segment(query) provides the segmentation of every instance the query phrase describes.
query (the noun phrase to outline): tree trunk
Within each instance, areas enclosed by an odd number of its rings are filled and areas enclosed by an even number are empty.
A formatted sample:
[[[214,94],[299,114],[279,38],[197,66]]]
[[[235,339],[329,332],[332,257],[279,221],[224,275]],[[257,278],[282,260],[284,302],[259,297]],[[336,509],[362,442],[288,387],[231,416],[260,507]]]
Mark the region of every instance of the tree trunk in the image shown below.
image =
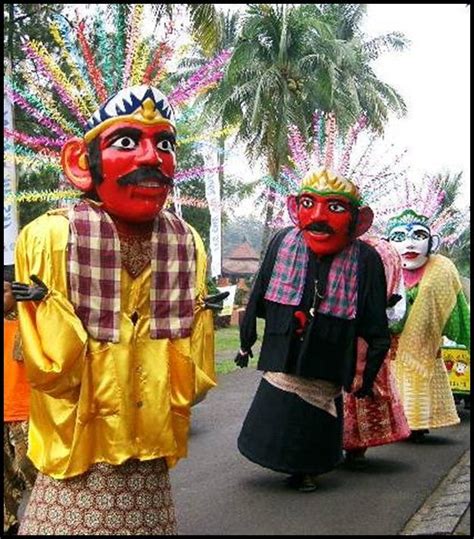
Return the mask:
[[[225,148],[225,137],[221,136],[218,140],[217,155],[217,161],[219,169],[218,173],[219,187],[220,191],[221,213],[221,228],[222,226],[222,208],[223,190],[224,180]],[[221,246],[220,253],[221,251],[221,269],[222,267],[222,254],[223,250],[222,239],[222,227],[221,229],[221,236],[220,240]]]
[[[275,197],[275,192],[272,186],[269,189],[268,196],[266,204],[265,213],[264,229],[263,230],[261,247],[260,258],[260,262],[262,261],[272,233],[271,224],[273,217]]]
[[[272,230],[271,225],[273,220],[275,197],[275,190],[273,186],[268,187],[268,194],[265,211],[265,219],[261,246],[260,261],[262,261],[272,234]],[[268,158],[268,169],[275,185],[279,183],[280,162],[277,156],[271,154]]]

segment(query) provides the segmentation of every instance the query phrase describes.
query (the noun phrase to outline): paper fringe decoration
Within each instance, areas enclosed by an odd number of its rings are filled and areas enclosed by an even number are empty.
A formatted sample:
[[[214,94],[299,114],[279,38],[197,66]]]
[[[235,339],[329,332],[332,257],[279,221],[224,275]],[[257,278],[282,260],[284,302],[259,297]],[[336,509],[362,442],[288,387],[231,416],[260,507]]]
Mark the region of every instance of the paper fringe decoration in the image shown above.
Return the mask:
[[[118,4],[106,4],[87,27],[86,20],[75,19],[73,31],[60,17],[56,17],[50,28],[53,39],[60,52],[58,60],[50,54],[42,43],[35,40],[26,41],[22,46],[27,59],[35,64],[41,80],[34,80],[31,74],[35,71],[25,66],[21,70],[21,79],[16,77],[5,80],[5,93],[12,102],[22,109],[54,138],[43,135],[27,135],[16,130],[8,132],[7,136],[15,141],[15,147],[28,147],[36,151],[46,148],[59,148],[70,135],[82,136],[88,119],[106,99],[117,92],[121,87],[144,83],[155,84],[167,75],[166,64],[175,57],[186,54],[186,47],[173,48],[172,44],[176,39],[173,22],[166,27],[165,42],[157,43],[152,47],[143,37],[144,4],[133,4],[126,20],[126,6]],[[173,107],[182,108],[196,96],[213,88],[221,79],[231,54],[228,50],[222,52],[198,69],[185,81],[177,86],[169,95],[169,100]],[[114,28],[114,37],[107,38],[104,20]],[[60,102],[67,108],[69,118],[59,111],[55,100]],[[118,84],[120,88],[114,87],[113,80]],[[63,71],[65,66],[69,75]],[[188,139],[180,144],[192,141]]]
[[[452,207],[439,211],[440,206],[446,194],[435,178],[424,177],[421,188],[409,180],[409,173],[403,163],[407,151],[403,150],[392,157],[387,150],[378,158],[374,157],[374,150],[377,139],[373,134],[355,165],[351,167],[351,163],[359,136],[367,128],[367,119],[362,115],[350,128],[345,139],[338,135],[336,119],[333,114],[324,115],[320,110],[313,114],[311,144],[307,143],[295,125],[289,127],[289,160],[294,168],[282,166],[279,183],[268,176],[261,178],[266,199],[272,194],[274,211],[272,226],[277,227],[292,225],[286,207],[288,194],[297,192],[302,178],[312,168],[330,168],[335,174],[347,177],[357,185],[361,192],[364,203],[370,205],[375,215],[372,231],[380,235],[384,234],[388,219],[408,208],[428,217],[432,233],[443,236],[443,244],[448,245],[454,243],[470,222],[466,212],[460,212]]]

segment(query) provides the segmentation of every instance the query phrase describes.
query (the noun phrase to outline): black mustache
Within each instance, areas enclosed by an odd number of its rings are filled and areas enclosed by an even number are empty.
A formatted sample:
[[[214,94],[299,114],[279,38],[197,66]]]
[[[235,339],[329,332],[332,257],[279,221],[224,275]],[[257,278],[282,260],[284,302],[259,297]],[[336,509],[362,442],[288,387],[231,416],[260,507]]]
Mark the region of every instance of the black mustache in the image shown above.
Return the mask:
[[[321,223],[317,222],[316,223],[312,223],[306,226],[305,229],[310,231],[326,233],[333,234],[334,232],[333,228],[329,225],[325,223]]]
[[[154,167],[148,166],[143,166],[121,177],[117,180],[117,184],[122,186],[129,185],[134,185],[143,180],[155,180],[159,183],[170,186],[174,185],[173,184],[173,179],[163,173],[158,169]]]

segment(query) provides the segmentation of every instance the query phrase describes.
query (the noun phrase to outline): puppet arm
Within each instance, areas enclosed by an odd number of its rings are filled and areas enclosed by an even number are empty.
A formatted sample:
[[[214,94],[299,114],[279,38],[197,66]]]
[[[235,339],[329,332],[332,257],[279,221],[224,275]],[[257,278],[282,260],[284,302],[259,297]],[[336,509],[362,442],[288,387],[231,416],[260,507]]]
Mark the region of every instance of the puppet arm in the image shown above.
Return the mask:
[[[20,285],[29,283],[31,275],[39,276],[35,286],[17,287],[21,296],[18,306],[20,329],[27,375],[32,388],[46,393],[54,397],[61,397],[80,384],[87,345],[88,336],[70,301],[59,291],[54,289],[51,284],[56,281],[53,276],[65,269],[52,264],[44,245],[38,250],[38,238],[29,226],[24,228],[17,241],[15,256],[15,272]]]

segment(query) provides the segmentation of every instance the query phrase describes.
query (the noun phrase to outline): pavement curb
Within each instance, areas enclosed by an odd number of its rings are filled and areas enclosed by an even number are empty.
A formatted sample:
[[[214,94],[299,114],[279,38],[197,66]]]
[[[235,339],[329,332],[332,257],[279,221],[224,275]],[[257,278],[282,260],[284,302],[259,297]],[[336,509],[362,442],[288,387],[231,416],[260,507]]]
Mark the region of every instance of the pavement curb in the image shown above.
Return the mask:
[[[469,535],[468,524],[466,533],[461,529],[457,531],[457,527],[470,508],[470,449],[468,449],[419,509],[407,523],[399,535]]]

